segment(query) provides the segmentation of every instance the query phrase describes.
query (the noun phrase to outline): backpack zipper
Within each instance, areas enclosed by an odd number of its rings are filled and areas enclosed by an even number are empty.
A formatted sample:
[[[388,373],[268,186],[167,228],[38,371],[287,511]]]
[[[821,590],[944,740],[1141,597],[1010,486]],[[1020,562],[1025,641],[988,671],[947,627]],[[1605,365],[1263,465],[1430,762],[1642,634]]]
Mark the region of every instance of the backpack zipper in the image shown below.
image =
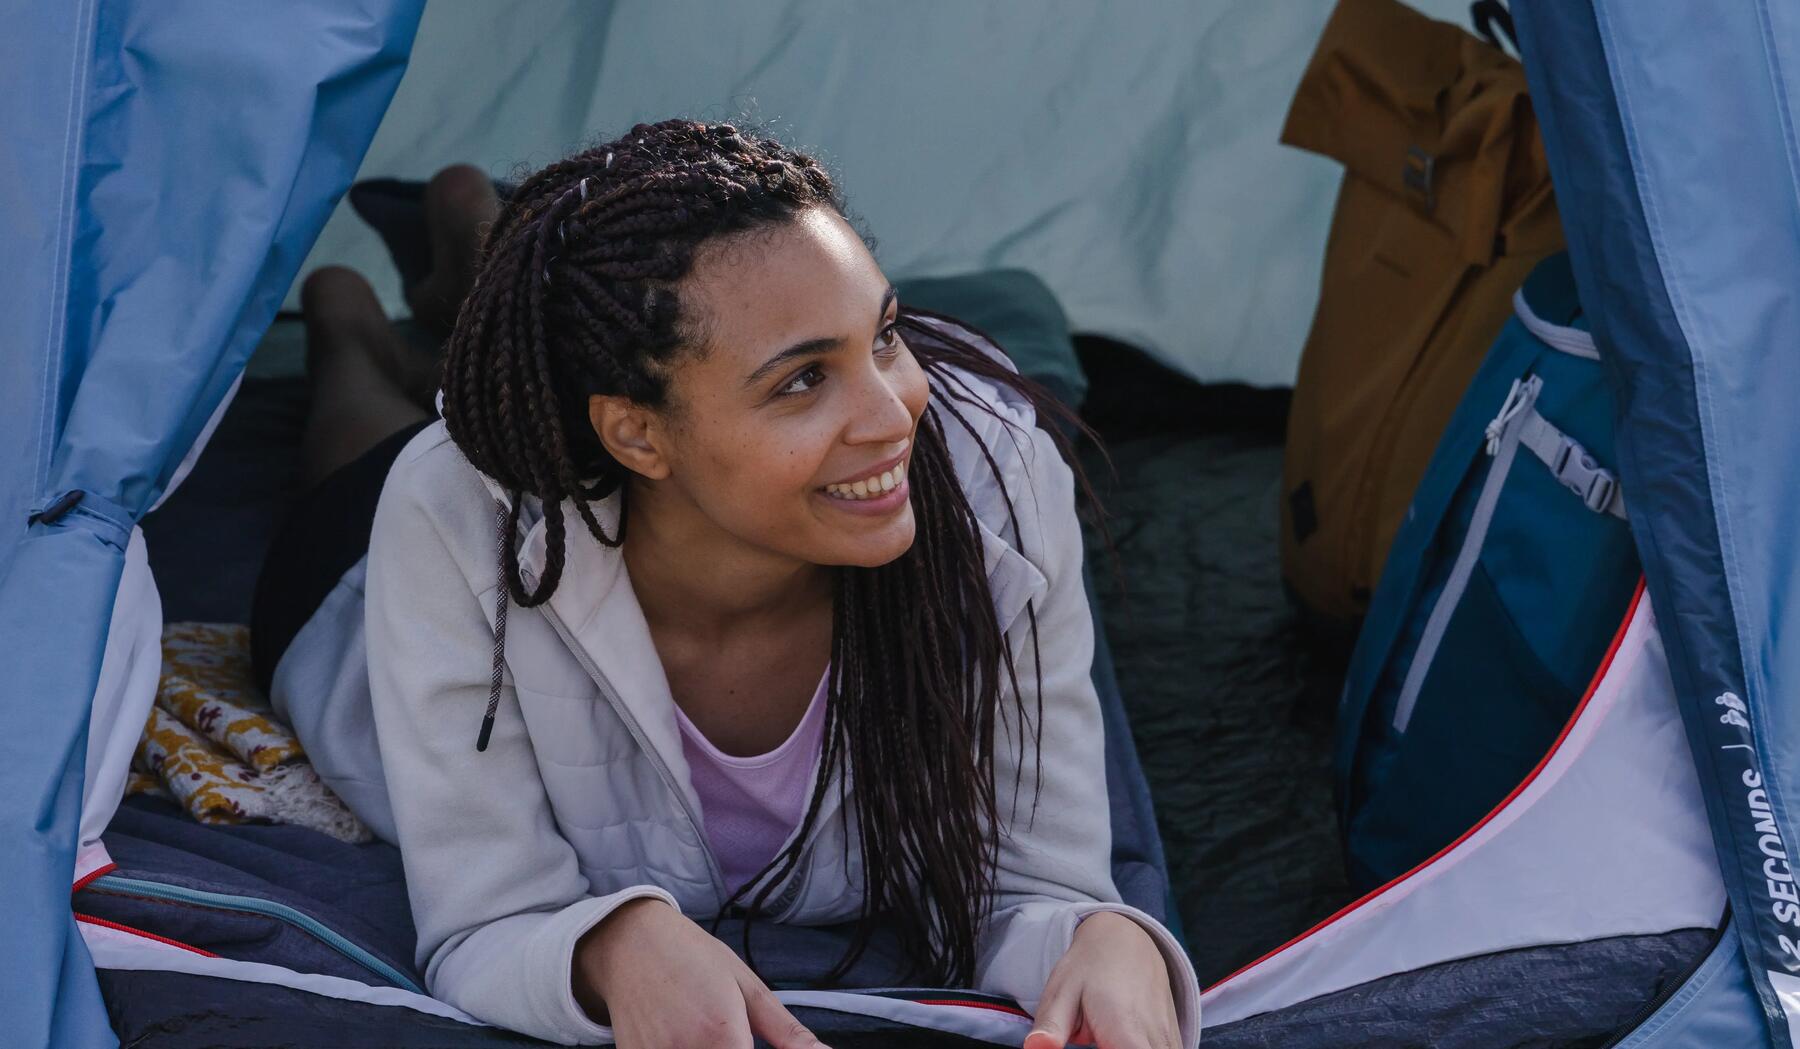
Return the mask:
[[[300,930],[386,981],[422,996],[426,992],[405,974],[312,917],[290,906],[255,897],[201,890],[107,873],[87,885],[88,890],[144,897],[229,911],[254,914],[275,919]]]

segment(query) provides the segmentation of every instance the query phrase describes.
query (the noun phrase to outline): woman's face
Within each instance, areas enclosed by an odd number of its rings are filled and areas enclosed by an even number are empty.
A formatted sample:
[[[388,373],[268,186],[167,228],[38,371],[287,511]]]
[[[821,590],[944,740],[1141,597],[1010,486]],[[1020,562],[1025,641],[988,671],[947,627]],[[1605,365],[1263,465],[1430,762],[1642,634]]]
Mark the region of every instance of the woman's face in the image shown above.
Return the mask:
[[[701,352],[682,356],[672,371],[667,409],[658,412],[659,452],[668,474],[657,483],[672,487],[720,529],[755,547],[816,564],[874,566],[894,560],[910,547],[916,530],[907,478],[916,430],[928,397],[926,376],[896,331],[897,305],[892,288],[856,232],[830,208],[812,208],[782,226],[757,230],[702,247],[680,289],[684,313],[705,337]]]

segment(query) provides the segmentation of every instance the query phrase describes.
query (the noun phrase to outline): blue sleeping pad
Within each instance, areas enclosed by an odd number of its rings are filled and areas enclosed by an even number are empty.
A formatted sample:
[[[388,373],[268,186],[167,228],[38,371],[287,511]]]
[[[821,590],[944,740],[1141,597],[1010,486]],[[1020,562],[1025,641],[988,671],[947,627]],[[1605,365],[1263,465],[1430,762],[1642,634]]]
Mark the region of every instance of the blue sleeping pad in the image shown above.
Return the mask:
[[[219,955],[416,991],[424,984],[411,959],[415,938],[398,849],[381,842],[351,846],[295,826],[203,826],[167,800],[128,798],[102,839],[119,867],[75,895],[74,908],[81,913],[181,941]],[[405,1009],[337,1000],[276,987],[150,971],[119,971],[105,972],[103,985],[122,1043],[180,1049],[216,1045],[223,1030],[245,1039],[280,1031],[283,1046],[358,1049],[423,1046],[477,1049],[549,1044],[498,1029],[471,1026]],[[1101,632],[1094,669],[1107,729],[1108,779],[1114,816],[1113,873],[1124,900],[1174,925],[1160,840]],[[850,941],[852,928],[788,926],[765,921],[751,924],[751,960],[774,988],[807,988],[832,968]],[[979,1043],[938,1032],[908,1029],[873,1016],[816,1011],[803,1019],[838,1049],[954,1047]],[[895,939],[883,931],[842,983],[850,987],[893,987],[908,982]],[[718,931],[721,940],[743,954],[743,924],[728,920]]]
[[[236,958],[343,977],[374,985],[415,989],[424,983],[411,960],[415,939],[398,851],[383,843],[348,846],[309,829],[287,826],[201,826],[168,802],[129,798],[103,838],[120,868],[75,896],[75,910]],[[291,1046],[510,1046],[542,1043],[490,1028],[469,1027],[400,1008],[367,1005],[221,979],[121,970],[103,973],[104,990],[122,1042],[178,1049],[215,1044],[222,1029],[254,1041],[260,1032],[278,1031]],[[1086,389],[1066,320],[1047,287],[1020,270],[901,282],[906,303],[954,315],[993,337],[1024,372],[1075,404]],[[1149,790],[1136,752],[1101,625],[1096,621],[1095,683],[1103,713],[1114,879],[1125,902],[1153,914],[1180,936]],[[750,933],[758,970],[776,987],[804,987],[832,968],[848,941],[848,928],[810,928],[757,922]],[[839,1049],[962,1045],[965,1040],[933,1032],[899,1031],[878,1018],[820,1013],[808,1020]],[[181,513],[183,495],[214,490],[265,464],[241,446],[214,445],[166,509]],[[188,559],[220,557],[219,544],[246,543],[253,558],[267,539],[195,529],[170,532],[152,551],[152,562],[183,563],[180,542],[202,544]],[[847,986],[889,987],[903,979],[892,937],[878,934],[869,952],[845,980]],[[164,599],[197,608],[179,589],[207,583],[171,572]],[[719,936],[741,951],[741,926],[727,922]],[[255,394],[247,388],[232,413],[256,414]],[[283,451],[271,445],[262,460]]]

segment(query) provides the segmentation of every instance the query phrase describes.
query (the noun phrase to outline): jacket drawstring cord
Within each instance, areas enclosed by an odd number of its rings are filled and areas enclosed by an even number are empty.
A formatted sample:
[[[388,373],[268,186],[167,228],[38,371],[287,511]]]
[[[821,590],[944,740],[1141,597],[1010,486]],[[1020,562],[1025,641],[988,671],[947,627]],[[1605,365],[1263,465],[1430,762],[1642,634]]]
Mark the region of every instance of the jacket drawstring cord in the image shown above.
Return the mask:
[[[478,752],[486,751],[496,718],[502,688],[505,638],[509,599],[505,568],[506,564],[505,551],[509,536],[507,507],[496,498],[496,530],[498,549],[497,585],[495,603],[494,642],[490,691],[476,746]]]

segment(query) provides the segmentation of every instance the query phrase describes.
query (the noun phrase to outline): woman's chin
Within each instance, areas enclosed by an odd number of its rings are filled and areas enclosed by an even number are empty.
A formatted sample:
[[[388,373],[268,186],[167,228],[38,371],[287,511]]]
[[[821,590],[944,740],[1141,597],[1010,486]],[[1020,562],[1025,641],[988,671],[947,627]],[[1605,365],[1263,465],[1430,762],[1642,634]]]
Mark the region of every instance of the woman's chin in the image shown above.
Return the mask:
[[[916,533],[916,523],[910,501],[902,500],[891,512],[880,515],[852,514],[831,514],[829,538],[822,537],[821,553],[826,555],[814,559],[816,563],[873,568],[892,562],[911,549]]]

